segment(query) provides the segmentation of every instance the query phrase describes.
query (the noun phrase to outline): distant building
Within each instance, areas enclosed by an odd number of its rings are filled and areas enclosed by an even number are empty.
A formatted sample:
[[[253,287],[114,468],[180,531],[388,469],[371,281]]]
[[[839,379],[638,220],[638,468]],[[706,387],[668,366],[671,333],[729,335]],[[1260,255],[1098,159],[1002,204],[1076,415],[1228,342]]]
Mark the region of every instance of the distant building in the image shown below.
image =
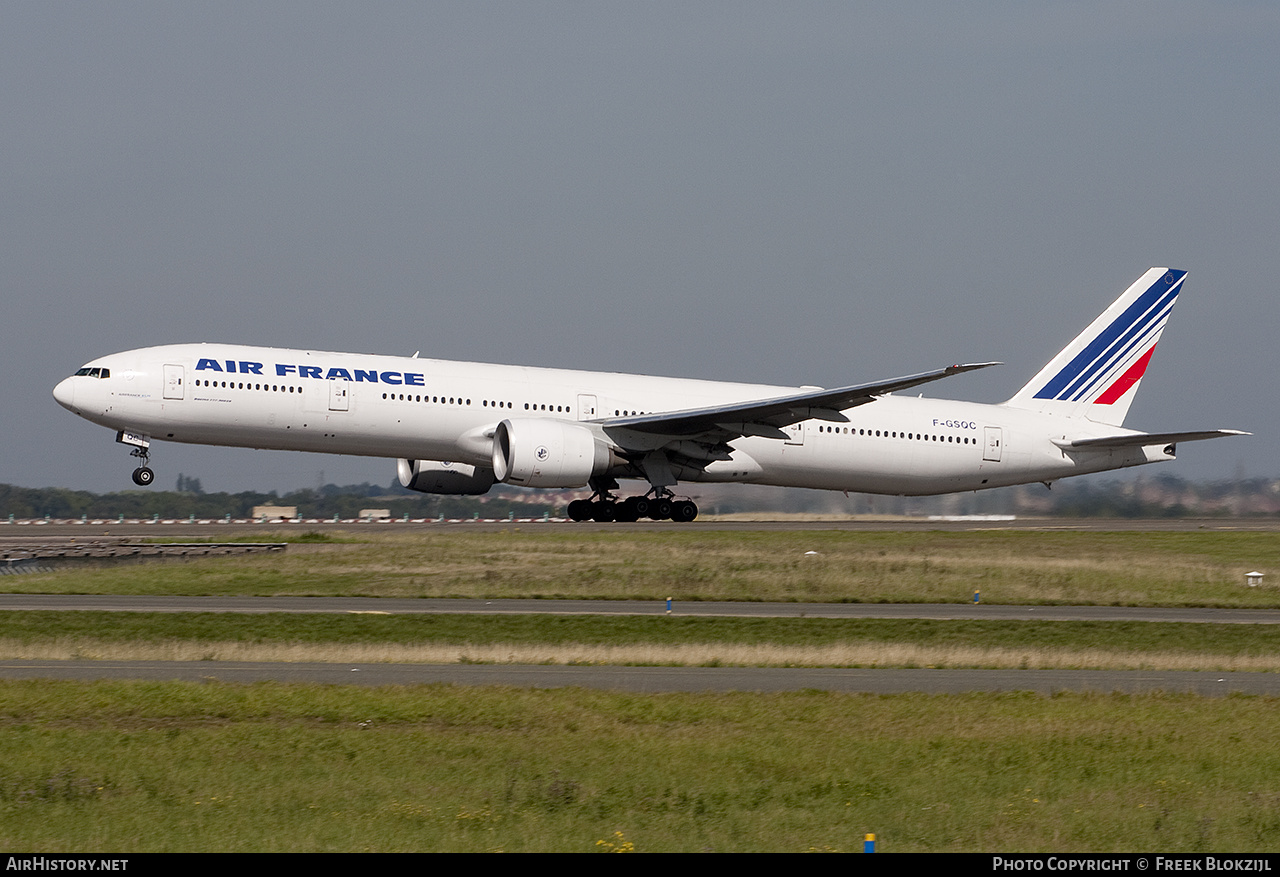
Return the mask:
[[[251,514],[254,520],[269,520],[294,519],[298,517],[296,506],[285,506],[264,505],[253,507]]]

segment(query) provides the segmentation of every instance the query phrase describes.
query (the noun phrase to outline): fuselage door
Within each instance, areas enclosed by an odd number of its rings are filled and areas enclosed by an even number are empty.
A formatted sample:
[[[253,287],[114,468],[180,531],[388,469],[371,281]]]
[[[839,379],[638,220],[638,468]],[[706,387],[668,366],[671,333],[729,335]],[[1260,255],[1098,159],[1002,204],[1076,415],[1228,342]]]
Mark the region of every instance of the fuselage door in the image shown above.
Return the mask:
[[[182,365],[166,364],[163,367],[164,386],[163,399],[180,400],[184,398],[184,369]]]
[[[594,395],[588,395],[580,394],[578,397],[578,420],[583,421],[593,420],[598,417],[597,410],[597,397]]]
[[[787,436],[784,444],[791,445],[803,445],[805,441],[805,421],[797,422],[783,427],[783,431]]]
[[[1000,427],[990,426],[984,426],[984,452],[983,457],[984,461],[999,462],[1001,459],[1002,431]]]
[[[350,381],[334,379],[327,382],[330,384],[329,401],[329,410],[334,411],[345,411],[349,410],[349,395]]]

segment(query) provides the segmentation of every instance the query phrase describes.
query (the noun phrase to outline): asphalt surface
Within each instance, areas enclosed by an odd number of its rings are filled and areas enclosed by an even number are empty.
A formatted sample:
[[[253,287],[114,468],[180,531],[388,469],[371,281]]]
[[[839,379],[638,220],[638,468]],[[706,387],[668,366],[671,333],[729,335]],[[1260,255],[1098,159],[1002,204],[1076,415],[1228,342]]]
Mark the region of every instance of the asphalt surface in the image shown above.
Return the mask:
[[[298,532],[423,533],[465,531],[496,532],[519,528],[568,528],[573,532],[612,532],[620,529],[751,532],[756,531],[915,531],[1024,530],[1110,532],[1247,531],[1280,532],[1280,518],[1069,519],[1065,518],[1020,518],[999,521],[980,517],[950,518],[869,517],[856,519],[828,520],[715,521],[702,519],[688,523],[644,521],[628,524],[533,519],[444,521],[336,522],[315,520],[265,523],[173,520],[119,522],[115,520],[0,522],[0,540],[111,535],[132,538],[163,537],[217,538],[228,534]]]
[[[0,611],[82,611],[179,613],[183,612],[329,614],[375,613],[384,614],[460,614],[667,615],[665,601],[401,598],[328,597],[230,597],[0,594]],[[670,615],[776,618],[786,617],[931,619],[938,620],[1064,620],[1268,624],[1280,624],[1280,610],[1250,609],[1087,606],[1028,606],[975,604],[773,603],[769,602],[674,602]]]
[[[492,685],[531,688],[574,687],[647,693],[680,692],[773,692],[815,690],[848,693],[891,694],[917,692],[932,694],[1027,691],[1048,695],[1068,691],[1139,693],[1160,691],[1215,696],[1234,694],[1280,696],[1280,674],[1253,673],[1041,670],[754,668],[492,665],[323,664],[310,663],[90,661],[0,661],[0,679],[132,679],[246,683],[266,681],[336,685]]]

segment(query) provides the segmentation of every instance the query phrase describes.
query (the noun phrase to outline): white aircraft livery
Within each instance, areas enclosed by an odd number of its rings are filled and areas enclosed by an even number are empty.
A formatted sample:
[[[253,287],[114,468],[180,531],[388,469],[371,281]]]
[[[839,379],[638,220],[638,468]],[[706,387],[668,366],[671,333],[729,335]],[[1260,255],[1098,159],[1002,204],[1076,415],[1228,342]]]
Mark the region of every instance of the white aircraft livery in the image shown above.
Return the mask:
[[[200,343],[151,347],[96,358],[57,385],[52,394],[60,405],[92,422],[111,428],[142,464],[132,473],[135,484],[150,485],[155,475],[147,465],[152,440],[397,458],[400,484],[423,493],[484,494],[496,483],[543,488],[593,488],[593,496],[569,505],[573,520],[695,519],[698,507],[672,490],[682,482],[763,484],[899,495],[930,495],[1037,482],[1173,459],[1178,442],[1247,434],[1233,429],[1149,434],[1121,427],[1186,276],[1184,271],[1152,267],[1010,399],[997,405],[901,396],[901,391],[995,363],[964,364],[882,381],[831,389],[785,387],[425,359]],[[650,485],[646,494],[619,499],[617,479],[641,479]]]

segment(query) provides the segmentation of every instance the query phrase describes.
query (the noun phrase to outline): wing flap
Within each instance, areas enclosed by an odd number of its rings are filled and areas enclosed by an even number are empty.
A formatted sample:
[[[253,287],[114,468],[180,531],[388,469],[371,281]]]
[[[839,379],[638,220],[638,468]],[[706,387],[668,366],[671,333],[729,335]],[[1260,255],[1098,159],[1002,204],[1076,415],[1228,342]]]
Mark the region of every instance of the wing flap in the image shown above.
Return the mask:
[[[621,430],[678,438],[710,437],[720,441],[746,435],[785,438],[782,428],[811,418],[832,422],[847,422],[848,418],[840,412],[872,401],[878,396],[907,389],[954,375],[1001,364],[994,362],[955,365],[933,371],[876,382],[826,390],[817,390],[760,400],[753,400],[712,407],[604,419],[597,422],[609,433]]]

